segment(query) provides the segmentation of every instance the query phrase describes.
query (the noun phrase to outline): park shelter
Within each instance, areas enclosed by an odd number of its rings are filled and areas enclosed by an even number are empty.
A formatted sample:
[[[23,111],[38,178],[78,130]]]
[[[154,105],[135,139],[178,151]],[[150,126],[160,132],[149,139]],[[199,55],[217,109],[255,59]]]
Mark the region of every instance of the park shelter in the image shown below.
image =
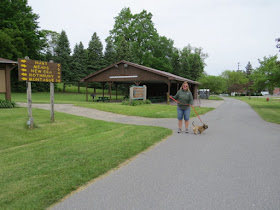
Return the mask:
[[[136,86],[143,85],[147,85],[147,98],[157,96],[163,96],[168,100],[170,98],[166,97],[170,95],[175,95],[181,86],[182,83],[186,81],[188,82],[190,88],[195,100],[198,96],[197,92],[199,83],[170,73],[144,66],[123,60],[116,63],[106,67],[87,76],[81,79],[80,82],[85,82],[88,88],[88,83],[95,82],[99,82],[103,84],[103,85],[107,83],[109,85],[110,101],[111,99],[111,89],[113,84],[117,87],[118,84],[136,85]],[[88,95],[87,98],[88,101]]]
[[[5,93],[5,99],[7,100],[11,100],[11,81],[10,77],[11,71],[12,70],[17,66],[17,62],[15,61],[10,60],[2,58],[0,58],[0,93]]]

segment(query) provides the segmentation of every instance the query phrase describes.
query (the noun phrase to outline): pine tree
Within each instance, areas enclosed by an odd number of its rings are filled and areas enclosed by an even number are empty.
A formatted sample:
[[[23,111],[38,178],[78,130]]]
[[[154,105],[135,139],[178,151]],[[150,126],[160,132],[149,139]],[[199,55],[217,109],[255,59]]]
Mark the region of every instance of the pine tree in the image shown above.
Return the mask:
[[[60,76],[62,77],[61,79],[64,84],[63,85],[63,91],[65,91],[66,84],[74,81],[74,73],[70,70],[72,70],[70,65],[71,61],[71,55],[70,57],[71,52],[70,45],[68,38],[65,31],[63,30],[60,35],[58,41],[57,45],[55,49],[56,56],[55,57],[55,62],[61,64],[61,71],[62,75]]]
[[[102,69],[105,65],[104,59],[103,56],[103,47],[102,43],[96,33],[95,31],[89,43],[88,50],[87,48],[88,54],[88,59],[87,63],[88,67],[87,66],[89,75],[90,74],[98,70]]]
[[[106,40],[107,45],[106,46],[104,56],[104,58],[106,66],[109,65],[113,64],[113,63],[117,62],[117,57],[116,52],[114,47],[113,42],[110,38],[109,36]]]

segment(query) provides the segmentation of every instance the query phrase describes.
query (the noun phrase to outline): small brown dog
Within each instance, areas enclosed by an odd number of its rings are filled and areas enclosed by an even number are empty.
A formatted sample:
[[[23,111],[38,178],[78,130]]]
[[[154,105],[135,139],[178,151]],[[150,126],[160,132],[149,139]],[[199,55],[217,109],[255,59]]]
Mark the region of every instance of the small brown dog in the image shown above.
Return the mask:
[[[198,134],[198,131],[201,135],[208,127],[208,125],[206,124],[201,125],[203,126],[195,126],[193,121],[192,126],[193,124],[193,130],[194,134]]]

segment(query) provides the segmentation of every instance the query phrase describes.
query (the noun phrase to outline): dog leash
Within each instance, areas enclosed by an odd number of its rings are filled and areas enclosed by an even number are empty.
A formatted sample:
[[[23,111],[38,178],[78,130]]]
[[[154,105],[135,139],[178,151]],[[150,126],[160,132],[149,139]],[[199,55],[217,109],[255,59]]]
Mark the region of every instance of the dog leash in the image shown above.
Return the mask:
[[[188,105],[192,107],[195,113],[201,122],[203,125],[204,123],[203,122],[196,111],[193,105],[189,104],[183,104],[178,101],[171,96],[168,97],[170,98],[176,102],[183,105]]]

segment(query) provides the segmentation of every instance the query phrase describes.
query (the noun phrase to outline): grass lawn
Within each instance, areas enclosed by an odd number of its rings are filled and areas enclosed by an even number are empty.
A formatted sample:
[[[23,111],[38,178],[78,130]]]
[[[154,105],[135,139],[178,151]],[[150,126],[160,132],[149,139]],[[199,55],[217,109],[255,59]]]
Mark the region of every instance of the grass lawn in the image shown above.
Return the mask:
[[[241,100],[249,104],[264,120],[270,122],[280,124],[280,99],[275,99],[272,97],[271,96],[269,101],[266,101],[266,98],[258,97],[251,97],[251,99],[248,98],[250,97],[244,97],[246,96],[242,97],[233,97],[236,99]]]
[[[78,103],[86,103],[86,94],[72,93],[65,93],[55,92],[54,97],[55,104],[56,103],[69,103],[73,104]],[[49,103],[50,101],[50,93],[48,92],[40,92],[36,93],[32,93],[32,102],[35,103]],[[12,93],[12,101],[19,102],[27,102],[27,98],[26,93]],[[5,99],[5,95],[0,93],[0,99]],[[88,97],[88,101],[91,102],[92,102],[92,98],[89,93]],[[123,96],[118,95],[118,100],[122,100],[123,98]],[[112,100],[115,100],[117,96],[113,95],[112,95]],[[100,96],[102,95],[97,95],[97,97]]]
[[[96,109],[104,111],[116,113],[125,115],[145,117],[156,118],[177,118],[177,106],[168,105],[162,104],[153,104],[149,105],[133,106],[121,105],[121,103],[114,103],[92,102],[90,99],[88,103],[85,100],[85,94],[65,93],[55,93],[55,103],[71,103],[83,107]],[[32,93],[32,103],[50,103],[50,97],[49,93]],[[12,93],[12,101],[19,102],[27,102],[26,93]],[[214,109],[213,108],[199,107],[195,107],[198,114],[201,115]],[[191,113],[190,117],[194,117],[196,116],[193,110],[191,108]],[[4,100],[4,94],[2,94],[3,98]],[[1,100],[1,93],[0,98]]]
[[[133,106],[123,105],[120,103],[96,103],[92,102],[94,103],[85,103],[77,105],[83,107],[96,109],[104,111],[116,113],[125,115],[136,116],[154,118],[176,118],[177,116],[177,106],[171,105],[153,104],[149,104],[137,106]],[[214,109],[215,108],[199,107],[195,107],[195,109],[199,115],[201,115]],[[192,108],[191,110],[190,117],[196,117],[196,115]]]
[[[127,125],[101,121],[60,113],[55,113],[55,123],[50,123],[49,111],[37,109],[33,109],[33,114],[36,124],[36,128],[32,130],[26,129],[27,113],[27,108],[17,108],[13,109],[0,109],[0,131],[1,135],[0,146],[0,209],[45,209],[82,185],[116,167],[128,159],[138,154],[152,145],[162,140],[172,133],[171,130],[159,127]]]

